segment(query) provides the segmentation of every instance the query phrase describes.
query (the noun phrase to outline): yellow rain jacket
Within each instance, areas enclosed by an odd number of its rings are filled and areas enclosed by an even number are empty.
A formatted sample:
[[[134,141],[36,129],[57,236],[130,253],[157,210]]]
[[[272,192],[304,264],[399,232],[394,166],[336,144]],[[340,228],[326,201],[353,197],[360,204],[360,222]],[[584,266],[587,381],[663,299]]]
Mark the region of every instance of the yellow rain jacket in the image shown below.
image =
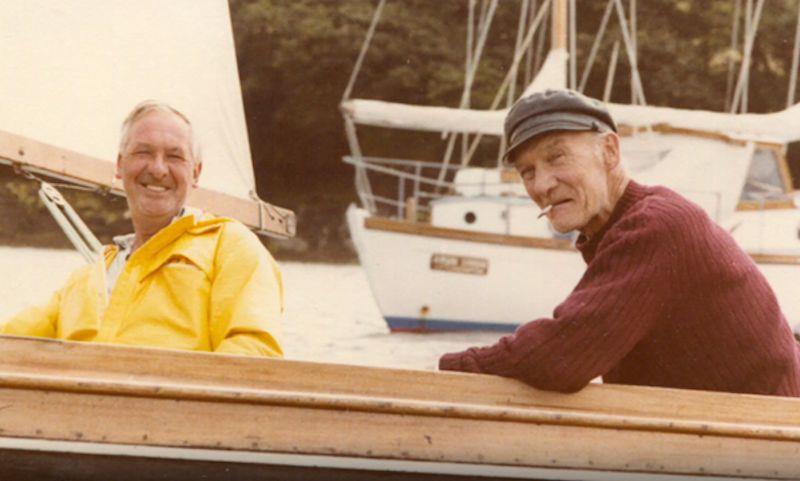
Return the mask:
[[[278,340],[280,315],[283,309],[283,289],[281,276],[276,263],[254,234],[238,222],[225,218],[206,217],[198,221],[193,214],[178,219],[157,233],[131,255],[119,277],[109,298],[106,293],[106,269],[118,252],[117,246],[107,246],[104,259],[76,271],[46,305],[25,310],[0,327],[0,333],[71,340],[252,355],[283,356]]]

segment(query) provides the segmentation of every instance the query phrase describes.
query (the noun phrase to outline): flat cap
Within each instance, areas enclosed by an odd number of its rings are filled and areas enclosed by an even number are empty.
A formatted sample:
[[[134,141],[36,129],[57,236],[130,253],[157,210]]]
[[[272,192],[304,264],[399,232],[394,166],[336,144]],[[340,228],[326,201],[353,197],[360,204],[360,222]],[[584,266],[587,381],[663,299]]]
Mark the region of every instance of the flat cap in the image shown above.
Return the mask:
[[[606,130],[617,131],[616,124],[603,103],[572,90],[548,90],[520,98],[511,109],[505,120],[504,129],[506,149],[503,158],[507,161],[510,154],[528,140],[545,133],[556,131],[601,131],[604,126]]]

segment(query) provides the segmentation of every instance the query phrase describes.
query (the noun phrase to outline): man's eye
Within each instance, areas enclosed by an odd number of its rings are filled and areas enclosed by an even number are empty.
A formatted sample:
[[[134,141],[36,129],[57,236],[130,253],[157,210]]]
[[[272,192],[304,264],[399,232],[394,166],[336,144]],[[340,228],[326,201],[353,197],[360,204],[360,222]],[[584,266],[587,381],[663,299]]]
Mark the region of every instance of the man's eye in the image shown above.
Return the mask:
[[[184,157],[182,155],[176,154],[169,154],[167,157],[168,159],[176,161],[180,161],[184,160]]]

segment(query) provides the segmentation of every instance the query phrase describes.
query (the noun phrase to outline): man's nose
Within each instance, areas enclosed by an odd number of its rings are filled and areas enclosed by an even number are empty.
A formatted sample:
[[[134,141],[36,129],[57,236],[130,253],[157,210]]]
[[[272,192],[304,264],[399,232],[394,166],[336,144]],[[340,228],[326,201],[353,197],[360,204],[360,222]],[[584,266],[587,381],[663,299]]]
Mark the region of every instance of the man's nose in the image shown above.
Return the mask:
[[[157,153],[148,164],[148,170],[151,175],[161,178],[168,174],[168,170],[165,157],[163,153]]]
[[[557,185],[557,180],[555,175],[546,169],[542,169],[538,172],[537,172],[532,184],[531,194],[534,199],[545,199],[553,188]]]

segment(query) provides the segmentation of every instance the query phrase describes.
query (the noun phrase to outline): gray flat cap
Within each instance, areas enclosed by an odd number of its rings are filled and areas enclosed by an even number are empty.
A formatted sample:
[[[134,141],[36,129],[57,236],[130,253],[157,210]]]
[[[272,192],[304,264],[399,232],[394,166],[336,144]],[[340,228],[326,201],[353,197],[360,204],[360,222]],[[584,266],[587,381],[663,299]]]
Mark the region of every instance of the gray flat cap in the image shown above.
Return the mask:
[[[571,90],[547,90],[543,92],[534,93],[518,100],[509,112],[506,118],[504,128],[506,148],[503,158],[507,161],[510,154],[528,140],[545,133],[556,131],[601,131],[602,127],[617,132],[617,127],[603,103]]]

